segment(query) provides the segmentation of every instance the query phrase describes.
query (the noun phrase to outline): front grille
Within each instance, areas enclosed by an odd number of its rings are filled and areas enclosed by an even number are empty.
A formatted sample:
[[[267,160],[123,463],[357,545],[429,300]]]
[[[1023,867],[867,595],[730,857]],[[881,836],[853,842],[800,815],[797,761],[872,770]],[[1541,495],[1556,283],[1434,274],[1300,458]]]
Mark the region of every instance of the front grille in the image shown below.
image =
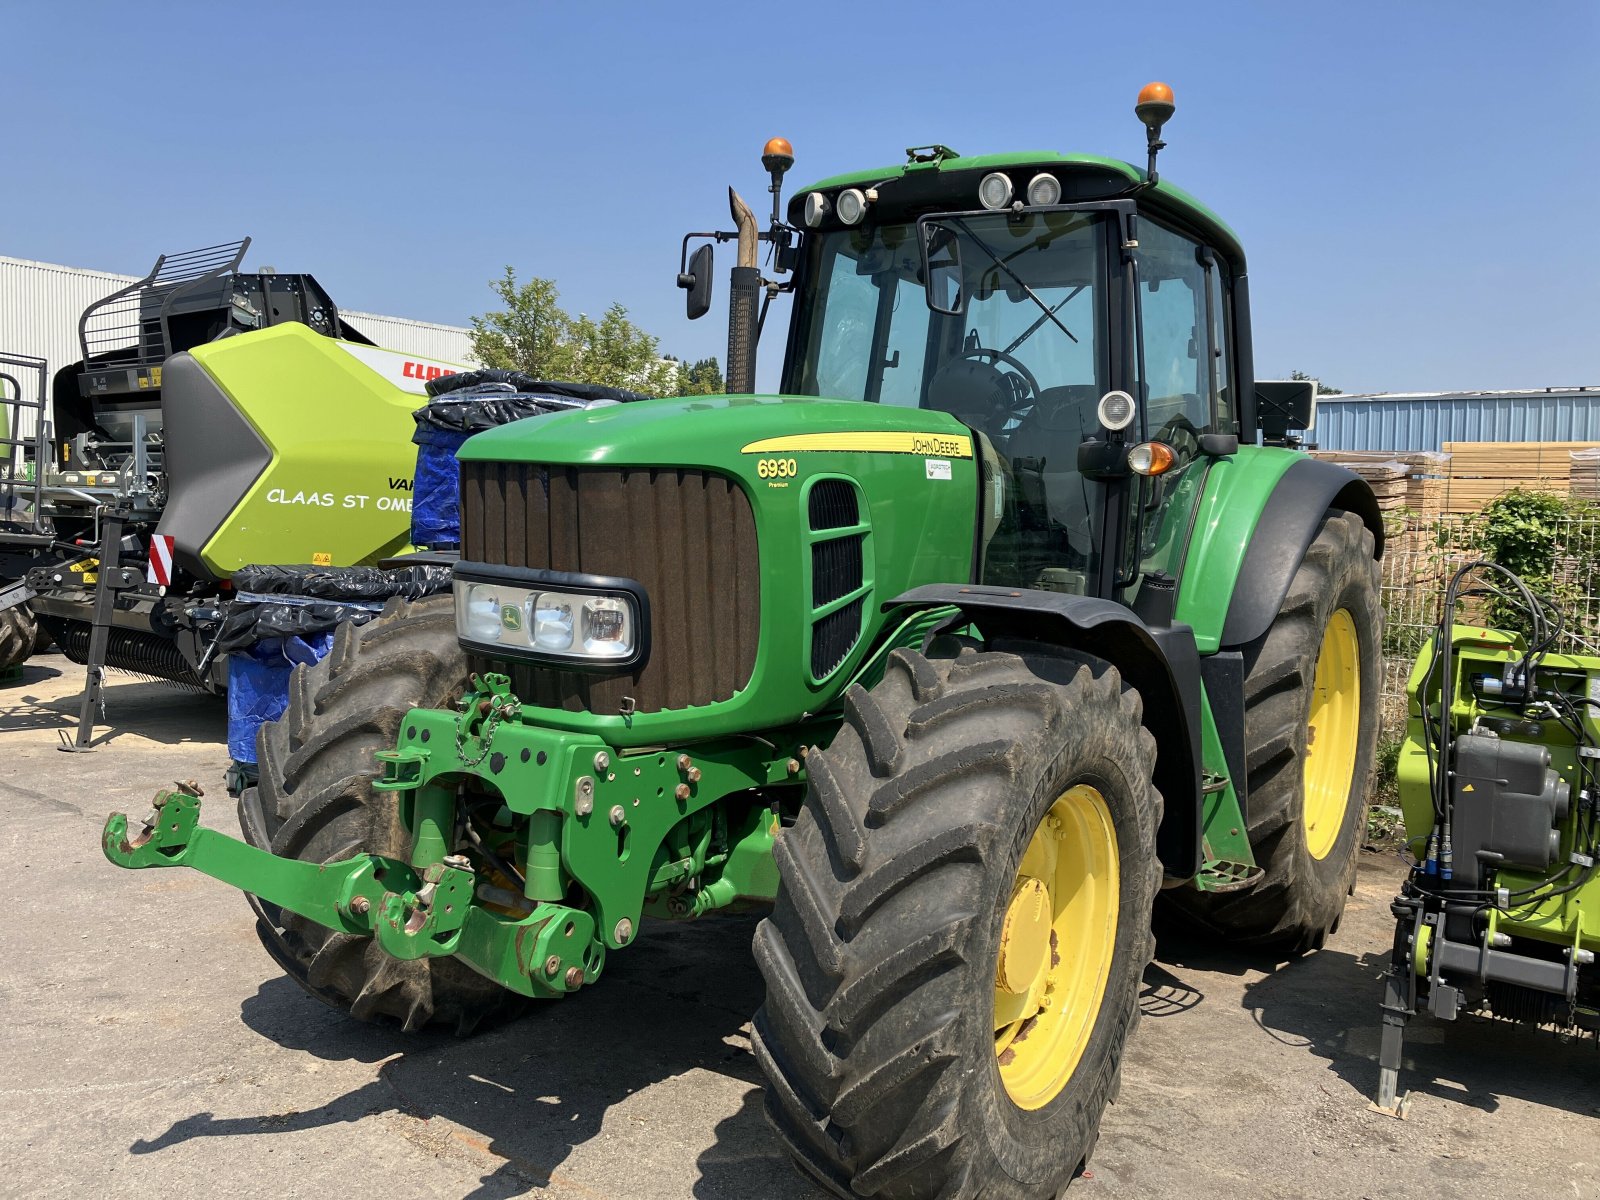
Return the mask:
[[[610,715],[623,710],[630,699],[636,711],[649,712],[703,705],[728,699],[748,683],[754,667],[759,632],[760,568],[753,513],[746,494],[728,477],[697,470],[586,468],[516,463],[463,462],[461,498],[462,556],[467,561],[630,578],[643,585],[651,606],[651,646],[648,660],[630,672],[601,674],[517,663],[510,667],[514,692],[529,704]],[[505,664],[474,659],[473,670],[505,669]]]
[[[812,608],[819,608],[843,597],[861,586],[863,578],[862,547],[864,535],[858,534],[812,544],[813,586]]]
[[[818,531],[855,526],[859,521],[859,508],[856,491],[852,484],[842,479],[823,479],[814,485],[809,498],[809,510],[810,526],[813,531]]]
[[[813,627],[811,665],[812,675],[820,681],[842,664],[856,644],[862,623],[863,599],[859,598],[816,621]]]

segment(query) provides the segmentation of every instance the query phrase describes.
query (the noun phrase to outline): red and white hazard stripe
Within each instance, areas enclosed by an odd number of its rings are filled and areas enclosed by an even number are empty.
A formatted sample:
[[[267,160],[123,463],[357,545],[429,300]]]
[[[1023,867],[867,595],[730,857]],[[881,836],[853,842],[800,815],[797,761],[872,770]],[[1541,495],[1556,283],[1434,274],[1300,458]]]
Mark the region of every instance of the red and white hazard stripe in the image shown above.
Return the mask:
[[[171,584],[173,572],[172,566],[174,538],[169,535],[154,534],[151,538],[147,574],[147,582],[164,587]]]

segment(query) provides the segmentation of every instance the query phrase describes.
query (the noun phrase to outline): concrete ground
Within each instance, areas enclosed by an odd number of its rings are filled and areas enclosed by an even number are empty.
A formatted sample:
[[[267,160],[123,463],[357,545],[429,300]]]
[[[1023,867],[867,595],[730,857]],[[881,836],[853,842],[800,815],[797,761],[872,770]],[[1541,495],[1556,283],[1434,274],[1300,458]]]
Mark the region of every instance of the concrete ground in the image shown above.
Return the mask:
[[[747,919],[653,928],[631,952],[614,956],[602,987],[468,1042],[437,1034],[410,1038],[343,1019],[281,977],[257,943],[245,902],[226,886],[185,871],[117,871],[100,856],[97,832],[112,808],[143,816],[156,786],[192,776],[212,790],[207,822],[233,832],[234,816],[219,784],[226,761],[222,705],[159,685],[117,682],[107,693],[113,736],[93,755],[59,754],[56,731],[71,726],[82,669],[45,655],[0,692],[0,848],[13,897],[0,916],[0,1193],[33,1196],[237,1195],[624,1198],[804,1198],[818,1195],[789,1168],[766,1130],[746,1019],[761,999]],[[1400,875],[1395,858],[1368,854],[1341,932],[1322,953],[1284,965],[1202,948],[1164,945],[1146,977],[1143,1021],[1128,1052],[1121,1101],[1109,1111],[1089,1176],[1071,1189],[1072,1197],[1435,1197],[1442,1195],[1600,1199],[1600,1058],[1593,1041],[1566,1044],[1537,1031],[1476,1021],[1413,1023],[1404,1085],[1417,1092],[1408,1122],[1366,1111],[1376,1069],[1378,978],[1392,931],[1387,905]]]

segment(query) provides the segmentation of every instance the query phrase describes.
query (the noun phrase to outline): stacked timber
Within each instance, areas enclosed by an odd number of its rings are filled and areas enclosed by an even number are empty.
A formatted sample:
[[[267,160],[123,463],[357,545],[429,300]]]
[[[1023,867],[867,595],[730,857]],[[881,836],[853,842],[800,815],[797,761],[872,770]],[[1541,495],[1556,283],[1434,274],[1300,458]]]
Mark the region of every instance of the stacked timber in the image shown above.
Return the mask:
[[[1579,450],[1571,452],[1571,492],[1574,496],[1594,500],[1600,500],[1600,448]]]
[[[1569,494],[1572,489],[1574,452],[1600,448],[1600,442],[1446,442],[1443,447],[1450,459],[1444,510],[1453,513],[1475,512],[1505,493],[1518,489]]]
[[[1437,452],[1337,451],[1312,451],[1312,457],[1342,465],[1371,483],[1381,511],[1403,510],[1420,517],[1434,516],[1441,512],[1449,462],[1448,456]]]

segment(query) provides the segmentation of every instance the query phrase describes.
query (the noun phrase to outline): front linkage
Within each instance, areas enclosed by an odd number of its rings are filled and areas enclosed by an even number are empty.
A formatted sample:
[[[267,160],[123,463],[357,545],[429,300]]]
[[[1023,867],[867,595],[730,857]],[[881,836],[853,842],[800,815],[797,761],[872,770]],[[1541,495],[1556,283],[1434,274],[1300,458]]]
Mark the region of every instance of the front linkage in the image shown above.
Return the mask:
[[[378,791],[395,792],[413,845],[409,863],[370,853],[328,865],[282,858],[200,825],[200,788],[188,783],[157,793],[154,813],[132,837],[127,816],[114,812],[106,823],[101,844],[109,861],[127,868],[187,866],[337,931],[372,937],[395,959],[454,956],[509,989],[533,997],[555,997],[597,980],[608,952],[633,941],[643,914],[679,920],[746,903],[771,902],[778,883],[771,850],[781,822],[771,788],[799,791],[804,782],[804,748],[822,737],[826,726],[797,726],[769,739],[736,738],[697,744],[692,751],[617,749],[597,737],[524,724],[505,675],[475,677],[457,712],[417,709],[405,718],[396,748],[379,753]],[[465,808],[497,805],[485,833]]]

